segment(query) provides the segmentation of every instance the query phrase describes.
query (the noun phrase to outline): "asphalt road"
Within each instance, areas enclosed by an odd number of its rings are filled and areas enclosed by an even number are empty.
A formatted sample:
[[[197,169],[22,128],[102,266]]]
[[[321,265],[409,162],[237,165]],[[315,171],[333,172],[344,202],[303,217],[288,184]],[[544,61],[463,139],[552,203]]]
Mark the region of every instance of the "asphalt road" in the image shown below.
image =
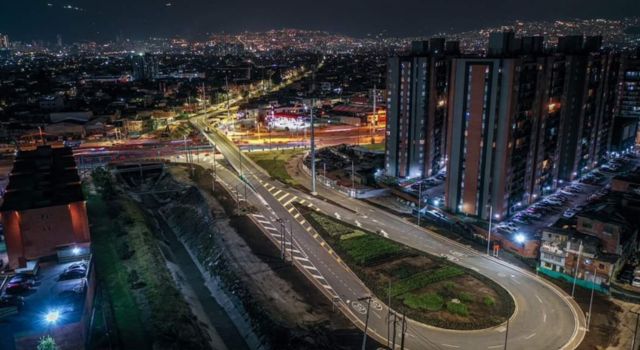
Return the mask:
[[[500,284],[513,295],[517,309],[509,322],[508,349],[572,349],[578,346],[584,337],[585,318],[578,306],[570,297],[551,284],[526,271],[519,269],[499,260],[481,254],[386,212],[319,186],[317,197],[286,187],[270,178],[265,172],[244,155],[226,137],[214,131],[205,135],[219,150],[246,182],[241,182],[237,175],[219,167],[218,176],[231,189],[247,186],[247,200],[257,211],[252,217],[277,245],[282,244],[282,229],[294,238],[289,253],[297,267],[308,277],[330,298],[334,299],[338,307],[359,326],[363,328],[366,311],[366,303],[358,299],[372,294],[363,284],[321,239],[290,203],[296,201],[374,232],[379,232],[391,239],[435,255],[442,255],[459,264],[479,272]],[[405,342],[406,349],[504,349],[506,325],[478,331],[454,331],[435,328],[409,320]],[[369,319],[369,333],[385,344],[389,336],[388,310],[382,301],[374,300],[371,305],[371,315]],[[194,123],[203,131],[203,118],[195,118]],[[336,205],[324,200],[322,196],[342,205]],[[245,190],[238,190],[238,197],[244,197]]]

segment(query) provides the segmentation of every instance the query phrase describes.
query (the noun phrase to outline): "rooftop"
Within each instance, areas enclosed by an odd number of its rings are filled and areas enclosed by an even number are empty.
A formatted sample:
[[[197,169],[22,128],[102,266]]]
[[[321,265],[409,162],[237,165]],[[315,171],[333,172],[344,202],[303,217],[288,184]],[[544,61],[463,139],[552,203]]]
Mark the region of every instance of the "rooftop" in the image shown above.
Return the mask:
[[[60,148],[53,148],[49,146],[40,146],[36,150],[20,151],[17,155],[9,179],[9,183],[2,207],[0,207],[0,211],[25,210],[67,204],[84,200],[84,195],[82,191],[80,180],[71,148],[66,147]]]

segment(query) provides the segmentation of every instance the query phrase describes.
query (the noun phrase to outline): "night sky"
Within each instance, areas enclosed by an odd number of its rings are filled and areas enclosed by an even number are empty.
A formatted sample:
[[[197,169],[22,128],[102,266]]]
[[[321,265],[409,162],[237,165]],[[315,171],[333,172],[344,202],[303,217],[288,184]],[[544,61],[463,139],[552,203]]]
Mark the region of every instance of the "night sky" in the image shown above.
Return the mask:
[[[318,29],[362,37],[370,33],[381,33],[401,36],[428,35],[441,31],[458,31],[511,22],[516,19],[531,20],[544,20],[578,18],[620,18],[624,16],[640,16],[640,0],[481,0],[473,1],[451,0],[281,0],[274,1],[260,0],[12,0],[0,0],[0,33],[7,33],[17,40],[29,40],[38,39],[53,41],[59,33],[65,42],[84,39],[97,40],[110,40],[116,37],[143,38],[153,35],[164,36],[176,34],[197,38],[208,32],[231,32],[285,28]]]

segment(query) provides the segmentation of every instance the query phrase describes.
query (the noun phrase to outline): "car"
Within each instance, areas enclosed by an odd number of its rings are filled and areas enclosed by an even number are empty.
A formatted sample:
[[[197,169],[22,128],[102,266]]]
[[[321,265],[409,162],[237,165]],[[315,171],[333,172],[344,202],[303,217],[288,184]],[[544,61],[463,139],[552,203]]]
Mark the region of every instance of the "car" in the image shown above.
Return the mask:
[[[20,310],[24,305],[24,297],[18,295],[14,295],[4,294],[0,297],[0,308],[7,307],[16,307]]]
[[[570,196],[574,196],[577,195],[569,190],[562,189],[564,190],[560,190],[560,193]]]
[[[434,209],[430,210],[428,210],[427,213],[432,215],[436,217],[441,219],[445,219],[446,218],[445,215],[438,211]]]
[[[632,286],[635,287],[640,287],[640,276],[636,277],[634,277],[631,283]]]
[[[24,274],[17,274],[15,275],[9,279],[8,284],[24,283],[29,285],[30,286],[36,285],[35,284],[35,277],[33,276],[28,275]]]
[[[439,174],[435,176],[436,178],[437,179],[442,181],[445,180],[446,176],[447,175],[441,174]]]
[[[541,219],[542,217],[542,215],[538,213],[532,212],[527,212],[529,213],[525,213],[525,216],[531,217],[537,219]]]
[[[618,280],[624,283],[632,283],[634,276],[633,271],[629,270],[623,270],[618,276]]]
[[[24,293],[31,290],[32,286],[26,283],[13,283],[15,284],[8,283],[5,288],[5,293],[11,295],[15,295]]]
[[[514,222],[522,224],[529,224],[530,222],[530,221],[524,218],[519,218],[517,217],[513,219]]]
[[[571,210],[566,210],[565,212],[564,210],[563,217],[566,218],[573,218],[571,217],[575,216],[575,211]]]
[[[67,280],[71,279],[82,278],[86,276],[86,274],[87,270],[86,265],[79,264],[75,264],[66,268],[59,276],[58,280],[62,281],[63,280]]]

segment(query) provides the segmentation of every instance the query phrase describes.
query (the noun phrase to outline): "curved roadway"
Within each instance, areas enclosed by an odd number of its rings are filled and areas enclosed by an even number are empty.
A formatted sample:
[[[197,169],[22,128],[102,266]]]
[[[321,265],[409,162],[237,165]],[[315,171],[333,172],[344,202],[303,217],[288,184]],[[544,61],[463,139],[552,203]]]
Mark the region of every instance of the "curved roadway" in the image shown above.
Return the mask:
[[[447,256],[456,263],[476,271],[492,279],[502,286],[515,298],[516,310],[509,322],[507,342],[509,349],[575,349],[585,336],[585,318],[578,305],[565,293],[558,288],[533,274],[496,259],[487,256],[418,226],[387,212],[318,186],[319,197],[314,197],[272,180],[268,174],[254,163],[223,135],[215,131],[210,133],[205,132],[205,118],[194,118],[194,123],[207,138],[219,150],[248,185],[247,199],[260,213],[257,222],[267,234],[269,227],[280,227],[277,219],[290,220],[294,238],[293,249],[301,251],[302,257],[293,260],[297,265],[328,297],[333,298],[344,313],[362,329],[365,316],[363,303],[356,300],[372,294],[356,276],[317,235],[292,206],[292,202],[302,202],[347,222],[355,224],[373,232],[381,232],[391,239],[431,254]],[[458,331],[435,328],[409,320],[405,338],[405,349],[505,349],[506,325],[475,331]],[[385,345],[391,336],[388,318],[389,309],[380,300],[373,300],[369,321],[369,333]],[[222,168],[217,175],[233,186],[241,184],[241,179]],[[331,204],[321,197],[329,198],[342,205]],[[400,332],[399,328],[395,345],[399,346]]]

